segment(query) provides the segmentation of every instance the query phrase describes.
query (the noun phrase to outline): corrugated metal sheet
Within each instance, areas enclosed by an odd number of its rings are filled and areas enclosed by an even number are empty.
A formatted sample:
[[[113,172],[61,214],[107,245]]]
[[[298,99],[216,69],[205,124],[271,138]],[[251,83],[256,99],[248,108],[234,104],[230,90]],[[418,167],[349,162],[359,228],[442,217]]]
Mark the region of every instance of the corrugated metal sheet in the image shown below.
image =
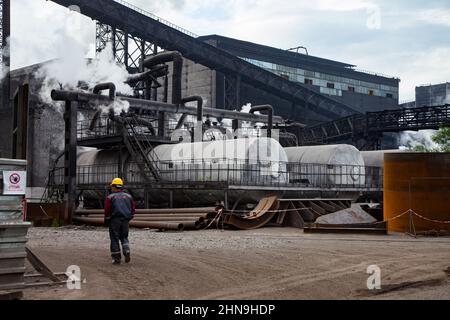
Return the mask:
[[[24,287],[25,260],[26,256],[25,245],[27,241],[26,236],[30,223],[23,223],[22,210],[22,204],[23,196],[7,196],[3,195],[3,171],[26,170],[26,161],[22,160],[0,159],[0,251],[0,290],[19,289]]]
[[[15,289],[20,289],[24,287],[25,260],[26,256],[25,245],[27,241],[26,236],[30,223],[11,224],[4,223],[0,225],[0,290]]]
[[[22,202],[23,196],[7,196],[3,195],[3,171],[12,171],[16,170],[25,171],[27,163],[25,160],[9,159],[4,159],[0,158],[0,223],[7,222],[18,222],[22,221]]]

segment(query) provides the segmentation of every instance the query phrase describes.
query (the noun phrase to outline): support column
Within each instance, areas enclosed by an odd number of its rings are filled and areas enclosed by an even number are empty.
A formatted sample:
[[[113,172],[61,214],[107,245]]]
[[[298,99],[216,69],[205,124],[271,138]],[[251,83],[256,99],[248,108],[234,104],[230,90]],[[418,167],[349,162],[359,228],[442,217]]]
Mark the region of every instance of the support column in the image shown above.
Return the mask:
[[[77,150],[77,103],[68,101],[66,101],[65,106],[64,120],[65,122],[65,150],[64,155],[65,171],[64,169],[65,176],[64,180],[65,184],[64,191],[65,193],[64,197],[65,203],[64,218],[64,224],[72,224],[72,215],[74,210],[76,197],[76,184]]]

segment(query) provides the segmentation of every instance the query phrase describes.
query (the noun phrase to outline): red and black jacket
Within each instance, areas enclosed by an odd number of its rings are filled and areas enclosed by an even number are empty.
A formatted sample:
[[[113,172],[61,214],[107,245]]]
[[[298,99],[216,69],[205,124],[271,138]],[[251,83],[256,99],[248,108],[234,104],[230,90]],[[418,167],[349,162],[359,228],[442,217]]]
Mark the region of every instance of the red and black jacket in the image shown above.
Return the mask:
[[[135,203],[131,195],[122,191],[112,192],[105,200],[105,204],[104,209],[106,219],[107,218],[124,218],[129,220],[133,219],[135,212]]]

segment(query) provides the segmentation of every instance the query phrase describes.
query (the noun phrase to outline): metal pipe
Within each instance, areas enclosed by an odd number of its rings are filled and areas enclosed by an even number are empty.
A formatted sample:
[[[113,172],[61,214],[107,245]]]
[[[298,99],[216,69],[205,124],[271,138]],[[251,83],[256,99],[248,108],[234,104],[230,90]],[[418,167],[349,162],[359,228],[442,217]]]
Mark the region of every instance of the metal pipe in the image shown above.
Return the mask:
[[[215,213],[192,214],[187,213],[185,214],[135,214],[134,218],[137,219],[148,219],[146,218],[152,219],[154,219],[152,218],[164,220],[166,218],[178,218],[183,220],[185,219],[189,219],[193,220],[201,218],[205,219],[209,219],[215,217]],[[89,217],[92,218],[100,218],[104,216],[105,215],[97,214],[86,215]]]
[[[183,223],[170,223],[164,222],[142,221],[130,221],[129,226],[139,228],[149,228],[169,230],[174,230],[181,231],[185,228]],[[79,222],[97,225],[104,225],[104,218],[93,218],[77,217],[73,217],[73,220]]]
[[[196,230],[200,229],[201,226],[205,224],[201,223],[198,223],[198,221],[194,222],[186,223],[183,223],[184,229],[192,229]]]
[[[98,94],[102,91],[105,90],[109,90],[109,98],[110,100],[114,100],[116,91],[116,87],[114,83],[108,82],[110,83],[102,83],[98,84],[94,87],[93,92],[94,94]]]
[[[152,80],[156,80],[156,78],[152,76],[153,71],[151,70],[149,70],[141,73],[129,75],[126,81],[124,82],[127,84],[134,84],[141,81],[151,78]]]
[[[198,122],[202,122],[203,120],[203,100],[201,96],[191,96],[189,97],[183,98],[181,101],[183,105],[184,105],[189,102],[197,102],[197,120]]]
[[[272,134],[273,124],[273,107],[270,105],[261,105],[259,106],[255,106],[250,109],[249,113],[252,114],[253,114],[258,111],[268,111],[268,120],[267,125],[268,123],[267,133],[267,137],[270,138],[271,138]]]
[[[182,223],[182,224],[194,222],[198,222],[199,224],[203,223],[207,220],[206,219],[202,217],[198,218],[182,219],[184,218],[158,218],[154,219],[148,218],[138,218],[134,217],[132,221],[137,222],[147,222],[168,223]],[[105,219],[102,217],[94,217],[96,218],[87,217],[90,219]]]
[[[153,217],[143,217],[135,216],[133,220],[134,221],[148,221],[167,222],[180,222],[178,223],[187,222],[191,222],[195,221],[204,222],[206,218],[202,217]]]
[[[193,214],[202,213],[208,213],[215,212],[215,207],[201,207],[199,208],[185,208],[163,209],[136,209],[136,214],[168,214],[175,213],[173,214],[190,213],[195,213]],[[78,209],[75,213],[80,215],[93,214],[103,214],[105,210],[101,209]]]
[[[130,102],[130,109],[135,111],[139,110],[146,111],[160,111],[172,113],[185,113],[189,115],[197,115],[197,108],[188,106],[178,106],[161,102],[150,101],[122,96],[118,96],[119,100]],[[96,95],[89,93],[78,91],[53,90],[50,95],[54,101],[75,101],[89,103],[99,105],[107,105],[111,103],[111,101],[108,97],[101,95]],[[262,122],[266,123],[268,120],[266,115],[255,115],[234,111],[212,108],[203,108],[203,115],[219,118],[234,119],[251,122]],[[274,116],[272,120],[274,124],[283,124],[284,120],[278,116]]]
[[[182,89],[182,77],[183,59],[181,53],[177,51],[167,51],[162,53],[151,56],[147,58],[143,61],[143,67],[150,68],[159,64],[168,62],[173,61],[172,82],[172,104],[177,105],[181,103]]]

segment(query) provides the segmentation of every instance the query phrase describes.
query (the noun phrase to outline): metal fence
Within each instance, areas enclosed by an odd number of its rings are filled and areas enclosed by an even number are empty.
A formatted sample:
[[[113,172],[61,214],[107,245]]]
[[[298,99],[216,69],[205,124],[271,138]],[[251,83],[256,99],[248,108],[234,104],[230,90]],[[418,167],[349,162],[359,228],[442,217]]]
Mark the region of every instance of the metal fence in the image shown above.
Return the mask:
[[[209,184],[258,187],[291,188],[344,189],[360,190],[375,189],[381,189],[383,185],[383,173],[381,168],[347,165],[306,164],[279,162],[264,162],[254,163],[247,161],[221,160],[189,161],[158,161],[157,165],[161,179],[160,184],[168,185],[199,184]],[[108,185],[113,178],[119,176],[119,164],[101,164],[103,165],[77,166],[77,184],[85,186]],[[123,176],[128,186],[152,184],[155,182],[146,181],[139,168],[138,163],[131,162],[126,165]],[[59,168],[54,172],[52,185],[62,185],[64,180],[64,168]]]

